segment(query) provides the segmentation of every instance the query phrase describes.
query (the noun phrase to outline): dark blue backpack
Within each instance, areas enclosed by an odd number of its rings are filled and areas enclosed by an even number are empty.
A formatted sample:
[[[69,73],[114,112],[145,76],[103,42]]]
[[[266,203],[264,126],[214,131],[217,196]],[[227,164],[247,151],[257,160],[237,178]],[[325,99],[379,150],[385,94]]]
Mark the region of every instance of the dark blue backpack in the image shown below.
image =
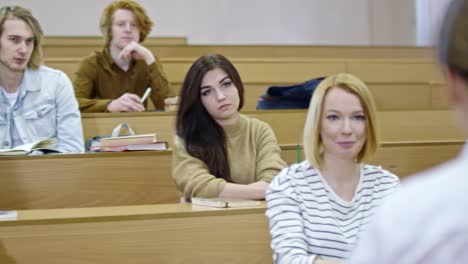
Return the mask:
[[[325,77],[321,77],[319,78],[312,79],[300,84],[288,86],[273,86],[269,87],[266,93],[260,97],[257,103],[257,110],[276,109],[307,109],[309,106],[310,100],[315,89],[318,85]]]

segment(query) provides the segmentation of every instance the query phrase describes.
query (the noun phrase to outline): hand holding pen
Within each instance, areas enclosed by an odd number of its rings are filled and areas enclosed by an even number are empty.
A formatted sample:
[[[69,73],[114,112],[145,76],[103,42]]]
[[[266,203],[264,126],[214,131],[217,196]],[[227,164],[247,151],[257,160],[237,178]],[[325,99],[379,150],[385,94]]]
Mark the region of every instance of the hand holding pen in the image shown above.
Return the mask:
[[[148,88],[143,96],[143,98],[141,98],[137,95],[130,93],[126,93],[124,94],[120,97],[110,102],[107,106],[107,110],[110,112],[141,112],[145,110],[143,103],[146,99],[151,91],[151,88]]]

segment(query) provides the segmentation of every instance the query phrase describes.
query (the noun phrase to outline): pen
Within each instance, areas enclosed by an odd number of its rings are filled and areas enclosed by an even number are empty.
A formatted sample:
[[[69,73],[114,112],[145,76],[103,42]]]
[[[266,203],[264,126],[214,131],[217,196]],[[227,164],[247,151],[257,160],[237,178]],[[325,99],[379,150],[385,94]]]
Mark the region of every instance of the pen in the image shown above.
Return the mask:
[[[143,104],[145,100],[146,100],[150,93],[152,89],[151,88],[147,88],[141,100],[142,105]]]

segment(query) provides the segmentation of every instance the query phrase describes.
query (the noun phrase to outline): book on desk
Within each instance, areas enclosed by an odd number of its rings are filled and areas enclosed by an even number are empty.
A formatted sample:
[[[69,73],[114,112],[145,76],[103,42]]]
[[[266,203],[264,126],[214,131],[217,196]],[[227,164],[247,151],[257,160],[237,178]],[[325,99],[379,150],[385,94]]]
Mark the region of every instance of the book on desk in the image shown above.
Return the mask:
[[[0,211],[0,221],[13,220],[17,220],[18,216],[17,211]]]
[[[148,150],[159,151],[168,149],[168,143],[164,141],[157,141],[157,136],[154,132],[153,134],[148,134],[125,136],[112,137],[106,138],[102,138],[97,141],[93,141],[89,149],[92,152],[111,152],[134,151],[141,151]]]
[[[203,198],[193,197],[191,200],[192,205],[193,205],[222,208],[234,208],[249,207],[253,207],[260,206],[261,205],[260,201],[252,200],[231,199],[219,198]]]
[[[55,138],[49,138],[45,139],[39,140],[26,144],[20,145],[10,149],[0,149],[0,156],[11,156],[24,155],[28,155],[36,151],[40,154],[47,153],[58,153],[60,152],[55,149],[55,145],[57,144],[57,139]]]

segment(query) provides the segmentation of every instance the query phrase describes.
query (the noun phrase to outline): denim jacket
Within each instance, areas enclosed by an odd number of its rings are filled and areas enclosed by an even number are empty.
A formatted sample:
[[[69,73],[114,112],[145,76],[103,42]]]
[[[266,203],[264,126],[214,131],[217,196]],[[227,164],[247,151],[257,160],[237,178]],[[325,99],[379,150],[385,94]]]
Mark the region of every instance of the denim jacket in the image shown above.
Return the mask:
[[[56,137],[58,142],[56,149],[61,152],[66,153],[80,153],[84,152],[83,134],[82,129],[81,118],[77,103],[70,80],[63,72],[43,66],[37,69],[25,69],[19,89],[18,97],[15,105],[11,107],[5,95],[5,91],[0,88],[0,149],[4,149],[11,148],[13,144],[10,133],[10,128],[13,120],[19,135],[24,144],[51,137]]]

